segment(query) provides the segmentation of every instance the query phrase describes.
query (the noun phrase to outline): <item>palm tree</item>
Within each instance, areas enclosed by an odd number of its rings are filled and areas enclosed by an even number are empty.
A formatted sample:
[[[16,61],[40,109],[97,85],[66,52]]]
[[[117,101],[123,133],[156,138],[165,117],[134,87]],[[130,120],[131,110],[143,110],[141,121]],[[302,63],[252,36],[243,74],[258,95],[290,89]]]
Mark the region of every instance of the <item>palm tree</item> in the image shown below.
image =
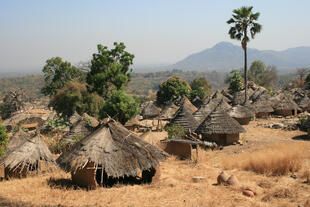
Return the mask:
[[[242,42],[241,43],[241,44],[244,51],[244,77],[245,97],[244,104],[246,104],[247,100],[247,44],[250,40],[249,35],[248,37],[248,32],[250,32],[251,38],[254,39],[255,35],[261,31],[262,27],[261,25],[256,22],[260,14],[259,12],[255,13],[252,12],[252,6],[250,7],[242,7],[238,9],[233,10],[232,18],[227,21],[227,24],[233,24],[228,33],[229,34],[231,39],[236,39]]]

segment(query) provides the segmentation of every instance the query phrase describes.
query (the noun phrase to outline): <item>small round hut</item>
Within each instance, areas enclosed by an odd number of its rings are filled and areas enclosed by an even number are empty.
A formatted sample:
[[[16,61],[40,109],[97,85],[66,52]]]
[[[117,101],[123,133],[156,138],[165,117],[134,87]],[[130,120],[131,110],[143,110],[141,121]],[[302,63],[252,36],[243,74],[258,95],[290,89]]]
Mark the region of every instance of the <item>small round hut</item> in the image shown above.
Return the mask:
[[[231,117],[238,121],[238,123],[242,125],[246,125],[249,124],[250,120],[255,116],[255,113],[251,111],[248,107],[240,105],[237,105],[231,108],[226,111],[230,117]]]
[[[283,98],[280,103],[275,107],[274,112],[276,115],[285,116],[289,116],[296,115],[297,113],[298,106],[297,105],[293,100],[287,97]]]
[[[249,109],[255,112],[255,117],[258,118],[268,118],[274,110],[271,105],[267,102],[266,102],[260,101],[262,102],[255,102],[254,104],[248,105],[247,106]]]
[[[7,153],[11,152],[12,151],[16,148],[23,144],[24,143],[32,137],[27,133],[25,132],[20,128],[19,127],[18,131],[13,134],[13,135],[9,140],[7,147]]]
[[[218,111],[216,112],[212,112],[200,125],[196,130],[196,134],[201,134],[203,139],[210,141],[216,142],[219,145],[229,145],[238,142],[240,133],[245,132],[245,129],[235,120],[229,116],[226,112],[222,111]]]
[[[151,100],[150,103],[149,101],[143,109],[142,112],[143,119],[152,119],[158,117],[160,113],[160,108],[159,108],[156,106],[155,105]]]
[[[25,177],[32,171],[40,171],[41,167],[40,165],[46,163],[54,163],[54,159],[52,154],[49,150],[47,146],[41,138],[38,132],[33,138],[28,139],[23,143],[9,151],[8,152],[1,161],[5,168],[5,178],[21,178]]]
[[[117,182],[135,180],[138,173],[142,172],[141,182],[150,182],[156,178],[157,169],[159,162],[165,159],[167,154],[158,148],[144,141],[138,136],[128,130],[119,123],[113,120],[107,120],[107,122],[101,125],[97,130],[74,145],[71,150],[63,153],[57,160],[57,162],[61,168],[67,172],[71,172],[73,182],[79,185],[93,189],[99,185],[106,186],[111,186]]]

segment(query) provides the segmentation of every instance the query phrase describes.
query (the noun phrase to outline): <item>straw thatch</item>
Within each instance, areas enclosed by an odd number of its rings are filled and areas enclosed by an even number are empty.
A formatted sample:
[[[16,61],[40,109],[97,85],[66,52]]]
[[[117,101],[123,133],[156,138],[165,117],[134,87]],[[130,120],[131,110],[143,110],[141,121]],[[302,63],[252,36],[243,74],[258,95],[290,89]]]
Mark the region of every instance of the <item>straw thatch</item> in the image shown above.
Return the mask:
[[[153,132],[152,131],[148,131],[143,134],[141,136],[142,139],[150,144],[154,145],[158,145],[156,144],[160,143],[161,138]]]
[[[210,99],[208,103],[202,105],[197,111],[193,113],[194,118],[198,121],[199,124],[217,107],[221,100],[219,99]]]
[[[175,117],[170,121],[169,125],[175,125],[182,126],[185,130],[187,132],[193,132],[197,128],[199,124],[193,115],[193,111],[191,107],[190,107],[185,101],[176,113]]]
[[[18,147],[24,143],[29,139],[30,139],[30,135],[22,130],[20,127],[19,130],[15,133],[13,135],[10,139],[7,146],[7,153],[8,153]]]
[[[233,100],[233,96],[227,91],[223,89],[221,92],[225,97],[229,99],[229,101],[232,101]]]
[[[211,99],[218,99],[219,100],[224,99],[225,102],[229,102],[231,101],[218,90],[213,94]]]
[[[151,101],[147,103],[145,107],[144,107],[142,111],[142,115],[144,119],[154,118],[158,116],[159,116],[160,112],[160,109],[154,105],[155,104]]]
[[[233,118],[250,118],[254,117],[255,113],[251,111],[248,107],[240,105],[236,105],[238,106],[235,106],[231,108],[226,111],[229,116]]]
[[[175,114],[179,108],[179,107],[175,105],[175,104],[171,102],[172,103],[167,104],[169,105],[164,106],[164,107],[160,114],[159,118],[163,120],[168,120],[172,119],[175,115]]]
[[[245,130],[236,120],[235,120],[229,116],[226,112],[222,111],[218,111],[216,112],[212,112],[200,125],[195,131],[199,134],[211,134],[209,135],[216,134],[238,134],[246,131]]]
[[[231,108],[231,106],[223,99],[222,99],[215,108],[214,111],[225,111]]]
[[[252,104],[247,105],[247,107],[251,109],[251,110],[255,112],[255,114],[260,113],[269,113],[274,112],[274,110],[270,104],[271,103],[261,101],[260,102],[256,102]]]
[[[185,95],[183,98],[183,102],[189,106],[193,112],[197,111],[197,109],[190,101]]]
[[[1,164],[2,162],[7,170],[11,171],[18,170],[22,171],[32,169],[36,169],[40,166],[38,166],[39,161],[41,161],[53,163],[54,159],[52,154],[49,150],[47,146],[41,138],[39,134],[37,133],[33,138],[29,139],[25,142],[17,147],[12,151],[8,153],[7,154],[0,163]]]
[[[197,108],[198,108],[203,104],[203,100],[202,100],[197,96],[192,100],[192,104]]]
[[[58,165],[67,172],[75,172],[80,169],[82,169],[89,163],[94,163],[95,167],[101,166],[109,177],[118,178],[126,176],[136,176],[138,171],[148,170],[157,166],[161,160],[165,159],[167,154],[158,148],[142,140],[140,137],[129,131],[119,123],[113,120],[109,120],[108,122],[102,125],[94,132],[73,146],[71,150],[63,153],[57,160]]]
[[[70,117],[69,122],[72,124],[70,125],[75,125],[81,118],[81,116],[75,111],[73,115]]]
[[[94,128],[98,126],[99,125],[99,121],[95,118],[91,116],[86,113],[85,112],[82,116],[83,120],[89,123],[88,124],[88,125]]]
[[[305,110],[309,110],[310,106],[310,99],[307,95],[303,95],[305,96],[301,97],[295,101],[301,109],[305,111]]]
[[[129,128],[137,127],[140,126],[139,119],[138,121],[137,117],[135,117],[131,119],[126,122],[124,126],[128,129]]]
[[[281,101],[275,108],[275,110],[297,110],[298,106],[297,105],[291,98],[285,97],[285,98],[281,100]]]

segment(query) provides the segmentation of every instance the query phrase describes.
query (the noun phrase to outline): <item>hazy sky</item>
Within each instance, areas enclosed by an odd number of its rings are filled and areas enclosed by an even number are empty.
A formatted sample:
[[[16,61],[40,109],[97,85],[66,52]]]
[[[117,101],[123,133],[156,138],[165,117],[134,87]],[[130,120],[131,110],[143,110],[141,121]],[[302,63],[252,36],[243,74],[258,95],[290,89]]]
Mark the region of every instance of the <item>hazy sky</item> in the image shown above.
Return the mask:
[[[243,0],[129,0],[50,0],[0,0],[0,72],[30,70],[40,70],[44,64],[46,59],[57,56],[74,63],[81,61],[87,61],[96,50],[96,44],[101,44],[111,46],[114,41],[122,41],[127,46],[127,50],[135,55],[135,64],[150,64],[173,63],[191,54],[213,46],[220,41],[228,41],[239,44],[236,40],[230,40],[227,34],[230,26],[225,23],[230,17],[233,9],[243,6],[254,5],[254,11],[259,11],[261,15],[259,21],[263,26],[262,33],[257,35],[256,39],[250,42],[249,46],[258,49],[269,49],[280,50],[300,46],[310,46],[310,0],[261,0],[257,1]]]

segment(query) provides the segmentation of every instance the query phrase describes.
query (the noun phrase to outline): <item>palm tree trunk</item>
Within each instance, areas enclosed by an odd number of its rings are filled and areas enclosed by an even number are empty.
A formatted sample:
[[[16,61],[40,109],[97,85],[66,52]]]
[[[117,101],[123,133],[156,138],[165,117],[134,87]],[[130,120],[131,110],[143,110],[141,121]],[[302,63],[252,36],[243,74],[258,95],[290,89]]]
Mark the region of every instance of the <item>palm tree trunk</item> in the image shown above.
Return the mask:
[[[245,45],[244,50],[244,80],[245,94],[244,105],[246,105],[247,101],[247,49]]]

